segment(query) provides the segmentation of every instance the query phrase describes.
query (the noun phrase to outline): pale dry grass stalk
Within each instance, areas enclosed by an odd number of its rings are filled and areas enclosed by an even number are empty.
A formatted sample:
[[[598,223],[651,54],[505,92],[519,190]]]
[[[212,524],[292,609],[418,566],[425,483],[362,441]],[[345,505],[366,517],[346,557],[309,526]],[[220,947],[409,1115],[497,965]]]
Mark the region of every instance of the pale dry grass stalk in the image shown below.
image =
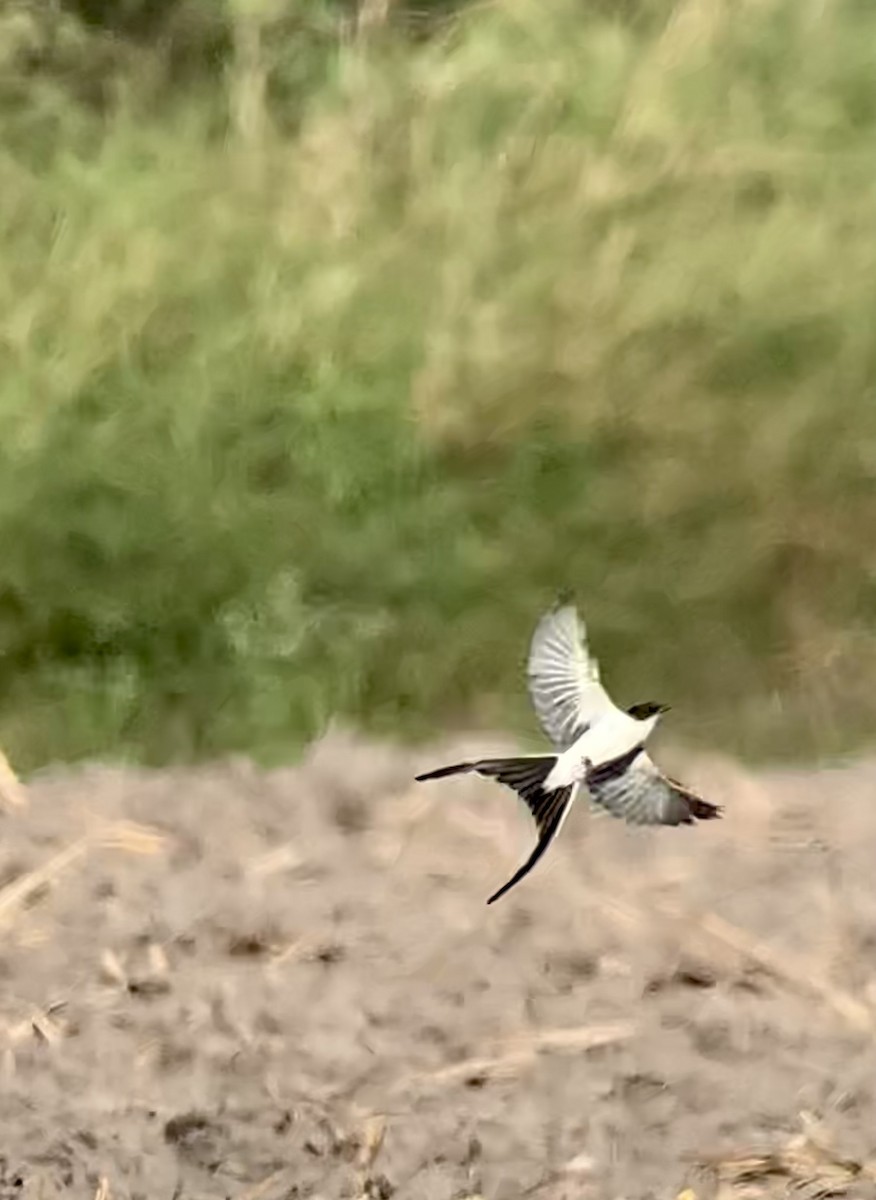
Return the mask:
[[[281,872],[293,870],[301,865],[304,860],[303,854],[291,843],[286,843],[265,853],[249,864],[247,870],[255,877],[265,877]]]
[[[233,24],[233,70],[231,75],[229,104],[234,131],[242,145],[250,152],[262,146],[268,122],[267,101],[267,72],[263,50],[263,16],[259,9],[240,6]]]
[[[383,1146],[386,1132],[386,1118],[382,1113],[366,1115],[358,1142],[358,1148],[356,1156],[357,1193],[356,1200],[368,1200],[371,1193],[370,1183],[375,1162]]]
[[[712,952],[724,953],[757,966],[775,981],[790,989],[821,1001],[854,1030],[870,1033],[874,1027],[874,1013],[869,1005],[849,991],[826,980],[816,964],[800,959],[776,947],[765,943],[740,927],[712,912],[689,913],[671,902],[650,895],[648,902],[650,910],[664,919],[679,923],[706,941]],[[638,929],[642,922],[642,910],[635,905],[605,890],[584,886],[589,900],[625,928]]]
[[[35,1008],[22,1018],[13,1023],[3,1022],[3,1030],[4,1054],[9,1056],[9,1064],[13,1073],[15,1068],[14,1056],[16,1047],[24,1042],[34,1038],[50,1046],[56,1046],[63,1038],[66,1031],[66,1023],[62,1015],[67,1001],[59,1001],[40,1009]]]
[[[716,914],[706,913],[699,918],[699,926],[711,939],[729,948],[761,968],[779,982],[821,1001],[853,1028],[862,1032],[871,1032],[874,1025],[874,1013],[868,1005],[848,991],[825,980],[816,964],[802,960],[754,938],[749,933]]]
[[[399,1086],[420,1085],[452,1085],[468,1078],[488,1076],[498,1077],[513,1075],[533,1065],[543,1052],[580,1053],[626,1041],[634,1036],[637,1026],[632,1022],[618,1022],[613,1024],[539,1030],[505,1039],[489,1055],[472,1057],[446,1067],[399,1081]]]
[[[359,38],[366,38],[383,29],[387,24],[392,10],[392,0],[360,0],[356,17],[356,33]]]
[[[0,749],[0,808],[7,810],[20,809],[27,805],[27,794],[25,788],[12,768],[5,754]]]
[[[630,88],[625,111],[618,124],[618,133],[621,139],[636,137],[648,132],[660,117],[659,104],[655,110],[655,99],[660,93],[660,80],[671,72],[700,46],[714,38],[726,13],[726,0],[679,0],[662,33],[650,53],[643,61]]]
[[[153,855],[162,848],[165,839],[157,831],[129,822],[120,821],[103,826],[85,835],[54,855],[41,866],[24,874],[0,890],[0,926],[8,925],[22,906],[39,891],[52,883],[71,866],[96,848],[113,849],[136,855]]]
[[[274,1171],[264,1179],[240,1192],[235,1200],[265,1200],[276,1191],[277,1196],[284,1196],[289,1194],[288,1188],[290,1173],[290,1168],[284,1167]]]

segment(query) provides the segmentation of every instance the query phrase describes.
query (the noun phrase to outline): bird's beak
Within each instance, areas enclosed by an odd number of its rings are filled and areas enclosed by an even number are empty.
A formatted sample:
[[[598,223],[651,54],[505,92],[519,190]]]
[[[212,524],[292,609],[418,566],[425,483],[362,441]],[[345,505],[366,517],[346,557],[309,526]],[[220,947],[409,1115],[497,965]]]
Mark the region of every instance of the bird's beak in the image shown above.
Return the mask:
[[[659,709],[660,713],[665,713],[671,711],[671,706],[667,704],[661,704]]]

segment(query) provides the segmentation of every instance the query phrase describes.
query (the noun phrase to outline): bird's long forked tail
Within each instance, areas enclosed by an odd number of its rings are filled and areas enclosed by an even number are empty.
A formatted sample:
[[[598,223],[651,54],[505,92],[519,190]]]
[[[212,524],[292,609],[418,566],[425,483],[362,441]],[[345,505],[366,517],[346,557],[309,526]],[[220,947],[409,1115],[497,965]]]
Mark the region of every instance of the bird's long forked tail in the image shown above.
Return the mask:
[[[544,790],[544,783],[558,759],[555,754],[460,763],[427,772],[416,777],[419,782],[449,777],[457,774],[474,773],[493,779],[513,789],[526,803],[536,823],[538,834],[538,841],[531,855],[510,880],[487,900],[488,905],[495,902],[528,874],[543,855],[559,831],[572,802],[576,789],[574,785],[548,790]]]
[[[415,781],[420,782],[428,781],[447,777],[464,773],[474,772],[477,768],[475,763],[466,762],[443,767],[415,776]]]

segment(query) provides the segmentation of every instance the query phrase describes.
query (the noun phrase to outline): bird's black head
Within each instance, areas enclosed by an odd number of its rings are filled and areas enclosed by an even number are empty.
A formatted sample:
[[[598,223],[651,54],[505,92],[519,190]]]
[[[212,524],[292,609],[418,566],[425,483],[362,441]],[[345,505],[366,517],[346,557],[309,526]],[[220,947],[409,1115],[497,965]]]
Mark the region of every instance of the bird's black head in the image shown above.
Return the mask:
[[[645,720],[670,710],[670,706],[651,701],[636,704],[632,706],[627,710],[629,715],[638,720]]]

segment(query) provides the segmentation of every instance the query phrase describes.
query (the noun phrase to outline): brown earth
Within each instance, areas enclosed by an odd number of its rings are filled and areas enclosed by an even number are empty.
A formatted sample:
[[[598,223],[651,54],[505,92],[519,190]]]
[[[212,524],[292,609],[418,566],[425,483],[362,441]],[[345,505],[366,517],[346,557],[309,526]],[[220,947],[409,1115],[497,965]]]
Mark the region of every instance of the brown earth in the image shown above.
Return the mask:
[[[876,762],[819,772],[749,774],[724,761],[663,756],[662,761],[727,808],[724,821],[689,829],[640,831],[576,810],[550,856],[510,895],[489,909],[483,902],[527,853],[533,832],[510,792],[474,778],[416,786],[411,775],[463,753],[506,749],[502,738],[447,744],[415,754],[333,733],[299,767],[263,772],[244,762],[161,771],[101,767],[47,772],[31,781],[28,807],[3,815],[0,851],[0,1197],[237,1198],[241,1200],[395,1196],[402,1200],[621,1198],[777,1194],[793,1184],[805,1195],[875,1195],[867,1160],[876,1157]]]

